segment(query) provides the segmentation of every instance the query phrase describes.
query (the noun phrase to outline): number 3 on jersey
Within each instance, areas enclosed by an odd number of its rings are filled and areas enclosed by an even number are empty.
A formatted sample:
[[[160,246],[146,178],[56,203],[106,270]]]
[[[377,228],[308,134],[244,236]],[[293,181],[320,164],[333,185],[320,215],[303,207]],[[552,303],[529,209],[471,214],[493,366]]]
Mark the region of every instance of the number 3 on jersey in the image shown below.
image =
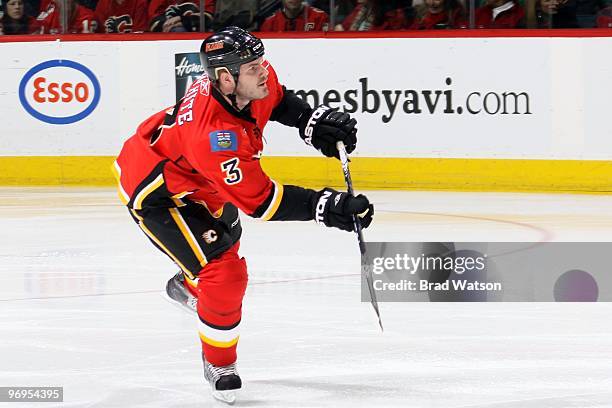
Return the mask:
[[[221,163],[221,168],[226,174],[224,180],[226,184],[231,185],[239,183],[242,181],[242,173],[239,167],[238,168],[239,162],[239,158],[233,158]]]

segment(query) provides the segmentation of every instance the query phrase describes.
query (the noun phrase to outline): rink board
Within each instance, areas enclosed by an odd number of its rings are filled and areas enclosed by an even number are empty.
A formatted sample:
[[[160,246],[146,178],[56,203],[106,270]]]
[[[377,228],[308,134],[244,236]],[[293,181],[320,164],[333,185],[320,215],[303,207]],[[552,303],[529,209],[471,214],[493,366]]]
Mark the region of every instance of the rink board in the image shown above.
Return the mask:
[[[285,85],[307,99],[311,104],[324,103],[352,112],[359,122],[359,144],[353,164],[355,182],[360,188],[612,192],[612,120],[608,117],[609,91],[612,87],[612,37],[554,38],[550,37],[370,38],[266,39],[267,55]],[[108,41],[109,36],[97,36],[94,42],[77,41],[1,42],[2,54],[8,56],[0,69],[0,112],[6,120],[0,140],[0,184],[63,185],[110,185],[114,183],[108,165],[141,121],[162,107],[173,105],[180,91],[198,74],[192,51],[199,49],[200,39],[144,41],[148,36],[130,36],[128,41]],[[302,143],[295,130],[272,123],[266,128],[265,165],[276,180],[317,186],[343,184],[337,162],[318,157],[318,153]]]
[[[612,193],[612,161],[479,159],[369,158],[358,157],[351,160],[351,172],[356,189],[409,190],[503,191],[598,193]],[[107,186],[116,184],[109,170],[115,157],[87,156],[34,156],[30,157],[0,157],[3,172],[0,176],[0,185],[29,185],[33,186],[70,185]],[[339,162],[327,158],[270,156],[262,158],[262,164],[267,173],[278,182],[316,188],[327,186],[341,188],[345,186]]]

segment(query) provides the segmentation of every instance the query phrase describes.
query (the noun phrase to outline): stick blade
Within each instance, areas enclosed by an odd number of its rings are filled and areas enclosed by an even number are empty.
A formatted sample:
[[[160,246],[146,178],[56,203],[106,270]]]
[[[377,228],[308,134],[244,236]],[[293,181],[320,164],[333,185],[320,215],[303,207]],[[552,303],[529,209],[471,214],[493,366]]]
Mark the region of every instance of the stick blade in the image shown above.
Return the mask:
[[[374,288],[373,281],[372,271],[363,263],[365,257],[363,254],[362,259],[362,274],[365,278],[366,283],[370,297],[370,301],[373,308],[377,316],[380,328],[384,332],[377,299],[376,292]]]

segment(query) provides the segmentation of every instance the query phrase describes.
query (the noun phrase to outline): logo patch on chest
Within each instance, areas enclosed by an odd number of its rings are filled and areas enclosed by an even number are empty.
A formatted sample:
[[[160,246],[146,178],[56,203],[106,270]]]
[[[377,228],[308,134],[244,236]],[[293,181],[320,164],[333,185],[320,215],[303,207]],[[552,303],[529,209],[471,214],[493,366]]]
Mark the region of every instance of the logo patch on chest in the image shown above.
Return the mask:
[[[211,147],[211,151],[215,152],[220,151],[237,151],[238,147],[237,135],[235,132],[227,130],[220,130],[218,131],[214,131],[209,134],[209,136]]]

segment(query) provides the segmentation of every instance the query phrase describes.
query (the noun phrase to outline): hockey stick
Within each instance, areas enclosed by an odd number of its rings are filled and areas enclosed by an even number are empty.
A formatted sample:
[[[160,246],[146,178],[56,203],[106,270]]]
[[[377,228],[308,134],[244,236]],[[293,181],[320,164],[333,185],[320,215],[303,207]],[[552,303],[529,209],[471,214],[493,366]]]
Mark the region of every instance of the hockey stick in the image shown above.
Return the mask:
[[[360,220],[358,216],[354,214],[353,219],[362,260],[362,275],[365,277],[371,299],[371,303],[378,318],[378,321],[382,331],[384,331],[381,319],[376,294],[373,285],[372,273],[370,269],[364,267],[364,260],[366,249]],[[338,150],[340,159],[342,166],[345,182],[347,186],[348,192],[351,196],[355,196],[349,167],[349,160],[343,141],[338,141],[336,145]]]

